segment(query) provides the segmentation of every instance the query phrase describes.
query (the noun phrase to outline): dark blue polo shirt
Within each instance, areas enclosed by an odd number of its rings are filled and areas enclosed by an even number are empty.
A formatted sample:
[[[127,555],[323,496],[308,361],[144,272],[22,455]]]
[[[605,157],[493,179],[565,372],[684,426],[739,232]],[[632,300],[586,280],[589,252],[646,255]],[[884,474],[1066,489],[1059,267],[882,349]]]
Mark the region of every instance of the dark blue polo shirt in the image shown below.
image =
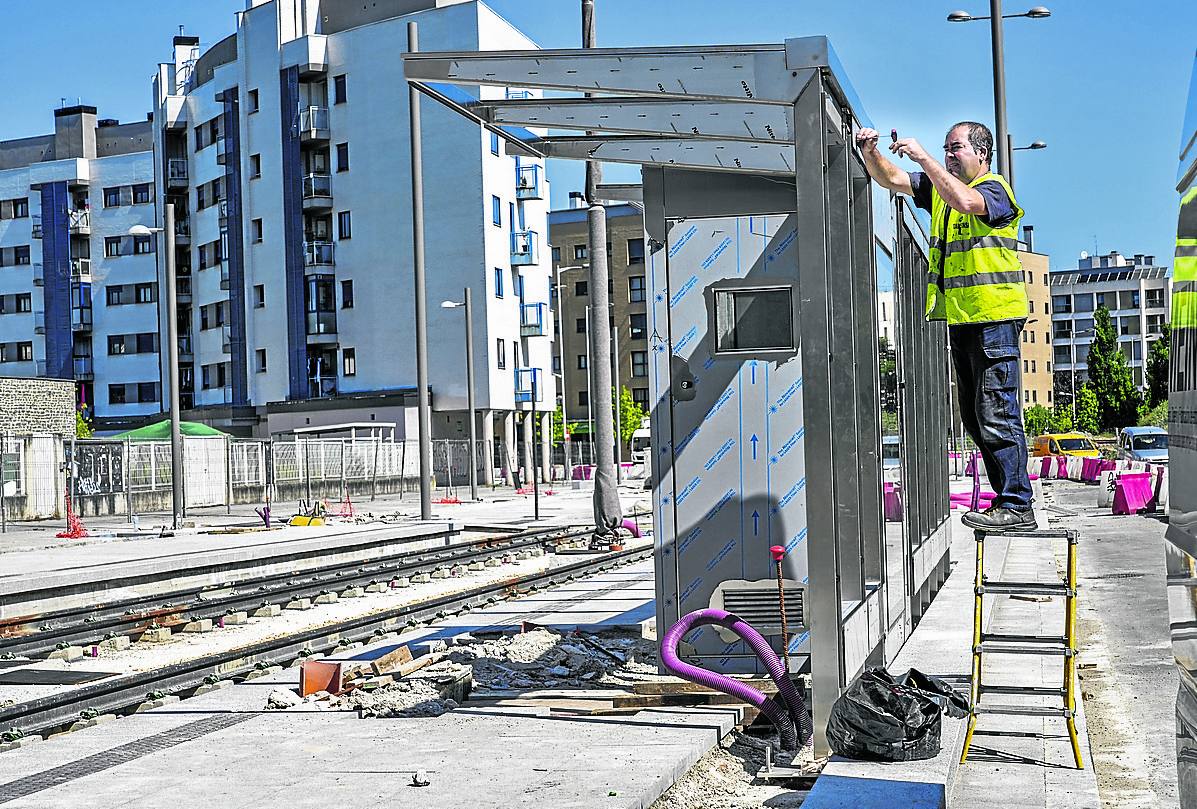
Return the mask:
[[[1014,219],[1016,214],[1010,197],[1000,183],[992,179],[981,183],[973,188],[984,197],[988,214],[980,217],[981,221],[993,229],[1009,225]],[[913,194],[913,200],[918,207],[931,213],[933,183],[924,172],[908,172]]]

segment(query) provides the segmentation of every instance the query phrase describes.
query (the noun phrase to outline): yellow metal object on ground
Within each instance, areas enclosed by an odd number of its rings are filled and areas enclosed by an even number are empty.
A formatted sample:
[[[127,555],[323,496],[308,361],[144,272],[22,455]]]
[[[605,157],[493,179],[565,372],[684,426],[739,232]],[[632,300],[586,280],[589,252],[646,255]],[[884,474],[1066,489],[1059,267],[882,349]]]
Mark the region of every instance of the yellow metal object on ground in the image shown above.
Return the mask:
[[[324,518],[321,516],[297,515],[289,520],[288,525],[293,526],[321,526],[325,524]]]

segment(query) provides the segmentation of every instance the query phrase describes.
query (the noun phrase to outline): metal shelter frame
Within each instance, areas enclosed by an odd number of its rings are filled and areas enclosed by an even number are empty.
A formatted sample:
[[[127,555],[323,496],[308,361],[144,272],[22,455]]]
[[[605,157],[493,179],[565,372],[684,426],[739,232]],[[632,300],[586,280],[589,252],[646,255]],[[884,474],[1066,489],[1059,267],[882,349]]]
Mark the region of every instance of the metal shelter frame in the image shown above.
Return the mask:
[[[692,218],[780,215],[793,218],[798,234],[787,271],[794,294],[794,357],[801,359],[805,470],[805,576],[800,576],[802,626],[809,630],[808,644],[792,656],[798,669],[810,673],[817,753],[827,752],[825,732],[830,705],[864,666],[890,662],[947,574],[946,329],[919,323],[926,267],[925,237],[912,217],[898,208],[892,257],[901,318],[898,384],[904,411],[902,464],[906,508],[884,502],[877,312],[877,269],[873,189],[852,134],[870,123],[827,38],[808,37],[761,45],[403,54],[406,77],[413,85],[492,131],[502,132],[510,153],[642,165],[648,259],[666,264],[669,223]],[[678,509],[671,458],[676,449],[671,404],[688,395],[695,377],[679,367],[666,316],[654,316],[652,354],[662,356],[669,372],[652,383],[658,621],[660,633],[690,609],[674,549],[693,516]],[[589,98],[504,98],[463,104],[452,99],[438,84],[519,88],[599,94]],[[562,129],[591,134],[534,136],[515,128]],[[736,655],[696,655],[703,665],[716,669]],[[619,198],[635,197],[635,190],[618,188]]]

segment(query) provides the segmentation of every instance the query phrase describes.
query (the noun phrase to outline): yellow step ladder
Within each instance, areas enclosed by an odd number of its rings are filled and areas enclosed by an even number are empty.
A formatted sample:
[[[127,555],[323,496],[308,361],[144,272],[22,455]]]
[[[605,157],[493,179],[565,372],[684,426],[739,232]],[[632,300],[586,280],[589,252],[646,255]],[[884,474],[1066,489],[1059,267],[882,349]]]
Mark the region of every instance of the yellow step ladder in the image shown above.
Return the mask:
[[[970,694],[970,713],[961,759],[962,764],[966,762],[978,717],[984,714],[997,715],[1059,716],[1065,718],[1077,769],[1084,769],[1075,722],[1076,704],[1075,686],[1077,593],[1077,549],[1079,534],[1076,530],[1056,529],[996,532],[975,530],[976,559],[974,613]],[[989,580],[984,573],[984,550],[986,536],[1039,541],[1065,540],[1067,544],[1066,570],[1062,580],[1038,582]],[[984,597],[987,595],[1063,596],[1065,607],[1062,635],[1051,635],[987,633],[982,628]],[[1063,662],[1061,687],[990,685],[982,683],[982,662],[985,654],[1060,656]],[[983,700],[986,695],[1038,696],[1061,700],[1061,706],[1049,705],[994,704]]]

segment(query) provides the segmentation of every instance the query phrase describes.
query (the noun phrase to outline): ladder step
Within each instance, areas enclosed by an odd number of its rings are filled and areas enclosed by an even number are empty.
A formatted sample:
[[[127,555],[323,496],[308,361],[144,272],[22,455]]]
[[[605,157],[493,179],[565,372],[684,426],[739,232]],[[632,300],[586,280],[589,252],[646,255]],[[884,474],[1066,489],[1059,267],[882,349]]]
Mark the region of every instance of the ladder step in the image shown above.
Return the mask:
[[[992,641],[984,641],[973,649],[975,653],[1020,654],[1037,655],[1060,655],[1066,657],[1074,656],[1075,652],[1063,644],[1053,645],[1044,643],[1026,644],[1021,644],[1005,641]]]
[[[974,714],[995,714],[1041,716],[1058,716],[1066,718],[1071,718],[1073,712],[1065,708],[1058,707],[1029,705],[1025,706],[1011,705],[977,705],[973,707]]]
[[[1065,636],[1057,635],[1033,635],[998,633],[981,633],[981,639],[982,643],[991,641],[1001,643],[1034,644],[1044,644],[1050,646],[1061,646],[1068,647],[1068,640]]]
[[[1065,698],[1067,694],[1065,689],[1061,687],[1057,688],[1041,686],[1033,686],[986,685],[981,683],[979,690],[982,695],[987,694],[1049,696]]]
[[[1027,538],[1048,540],[1057,539],[1065,539],[1071,544],[1078,543],[1079,533],[1071,529],[1041,529],[1019,530],[998,530],[974,529],[975,538],[979,541],[988,536],[997,537]]]
[[[976,588],[976,594],[1032,595],[1058,595],[1075,598],[1076,590],[1064,583],[1036,582],[992,581],[983,580],[982,584]]]

